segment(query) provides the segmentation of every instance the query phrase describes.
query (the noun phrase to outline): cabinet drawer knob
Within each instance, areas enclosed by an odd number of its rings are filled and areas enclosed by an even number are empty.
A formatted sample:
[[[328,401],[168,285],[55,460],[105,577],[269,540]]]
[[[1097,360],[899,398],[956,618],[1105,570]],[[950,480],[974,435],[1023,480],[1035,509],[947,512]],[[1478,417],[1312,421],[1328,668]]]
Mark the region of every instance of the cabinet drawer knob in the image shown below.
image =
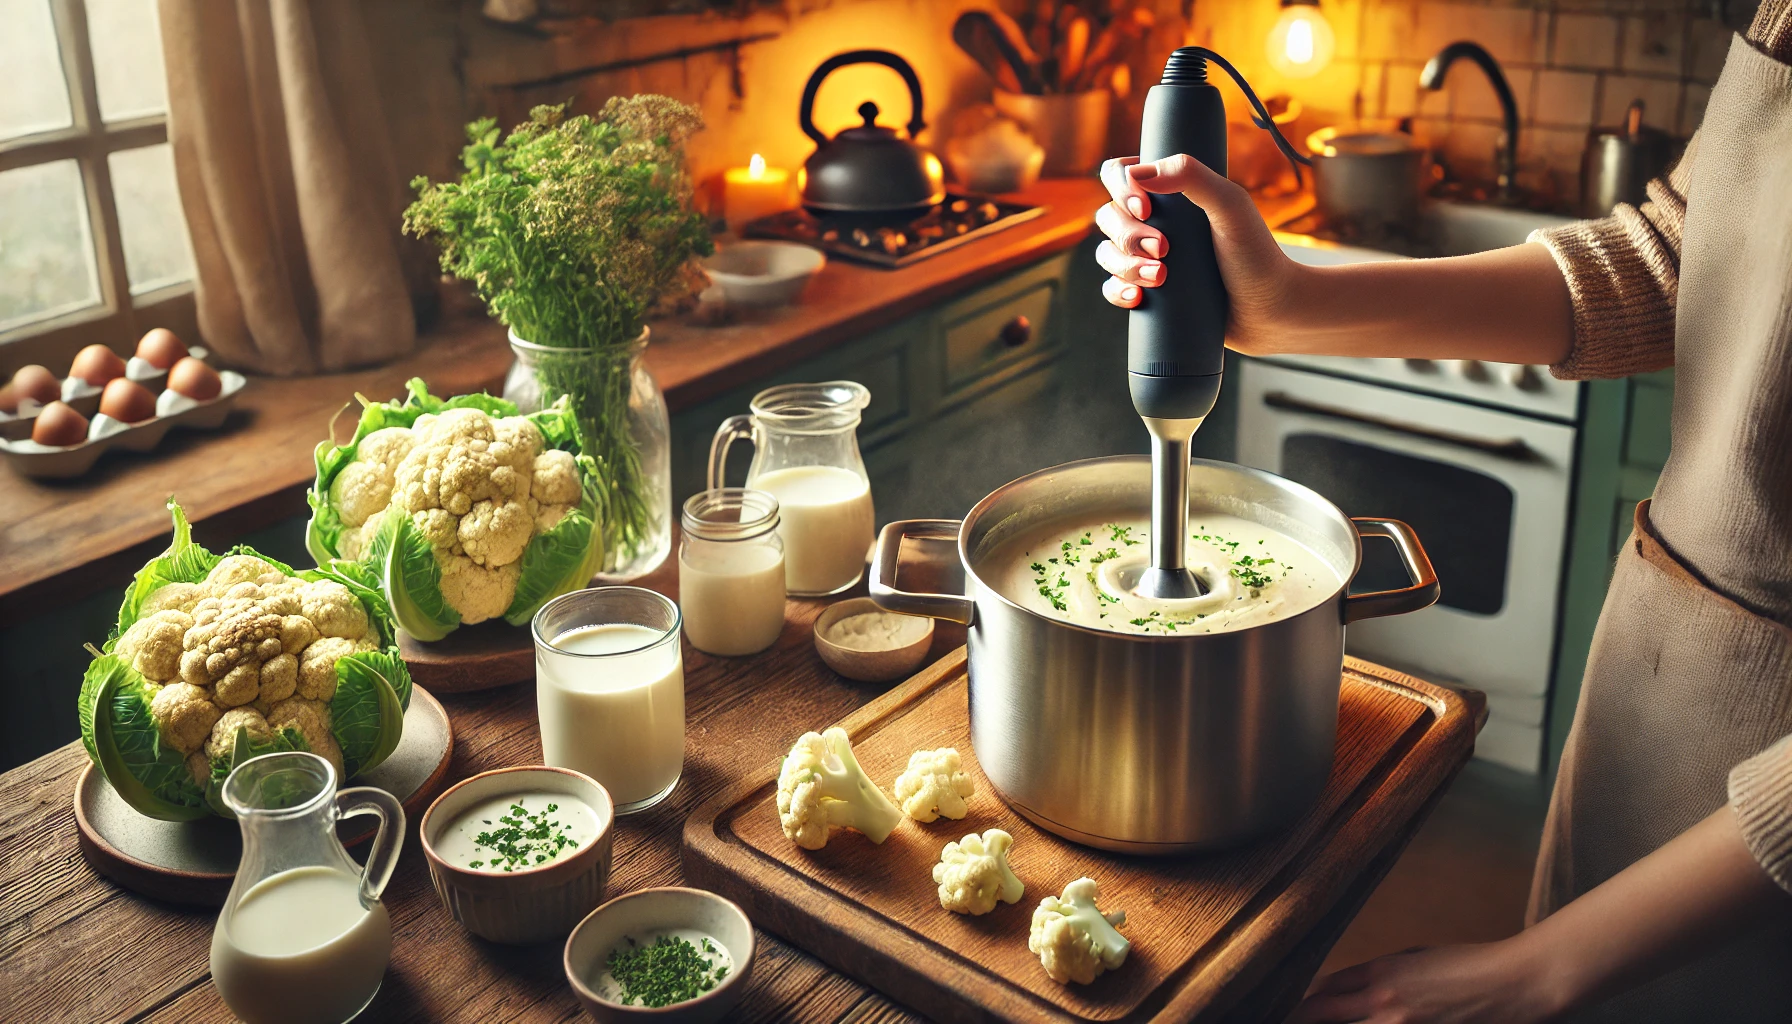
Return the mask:
[[[1003,344],[1011,348],[1018,347],[1025,344],[1032,338],[1032,325],[1028,317],[1021,315],[1017,315],[1000,328],[999,337]]]

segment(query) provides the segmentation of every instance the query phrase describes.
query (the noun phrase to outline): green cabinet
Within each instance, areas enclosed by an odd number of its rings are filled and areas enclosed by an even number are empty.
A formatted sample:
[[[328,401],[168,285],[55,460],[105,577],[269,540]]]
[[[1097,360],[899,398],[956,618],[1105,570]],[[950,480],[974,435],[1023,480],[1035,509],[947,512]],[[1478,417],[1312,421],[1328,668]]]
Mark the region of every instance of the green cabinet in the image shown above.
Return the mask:
[[[904,462],[903,444],[916,428],[962,406],[984,404],[1022,389],[1008,387],[1038,374],[1064,346],[1063,304],[1072,253],[1064,252],[1028,266],[937,306],[922,309],[896,322],[773,375],[747,382],[718,397],[672,416],[672,473],[675,504],[706,487],[709,446],[718,426],[729,416],[746,413],[752,396],[765,388],[780,383],[850,379],[865,385],[872,394],[858,436],[876,489],[881,470]],[[729,484],[743,481],[749,446],[739,445],[730,458]]]

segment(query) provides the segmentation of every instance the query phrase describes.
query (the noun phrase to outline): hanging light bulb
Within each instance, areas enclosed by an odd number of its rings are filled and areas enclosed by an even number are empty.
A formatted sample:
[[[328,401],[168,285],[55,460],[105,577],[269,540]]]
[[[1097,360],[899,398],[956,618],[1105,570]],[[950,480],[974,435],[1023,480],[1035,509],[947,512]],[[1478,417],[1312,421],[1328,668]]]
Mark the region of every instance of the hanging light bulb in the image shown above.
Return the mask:
[[[1271,66],[1281,75],[1288,78],[1306,78],[1315,75],[1329,64],[1334,48],[1334,33],[1328,21],[1319,9],[1318,0],[1281,0],[1282,12],[1267,37],[1267,55]]]

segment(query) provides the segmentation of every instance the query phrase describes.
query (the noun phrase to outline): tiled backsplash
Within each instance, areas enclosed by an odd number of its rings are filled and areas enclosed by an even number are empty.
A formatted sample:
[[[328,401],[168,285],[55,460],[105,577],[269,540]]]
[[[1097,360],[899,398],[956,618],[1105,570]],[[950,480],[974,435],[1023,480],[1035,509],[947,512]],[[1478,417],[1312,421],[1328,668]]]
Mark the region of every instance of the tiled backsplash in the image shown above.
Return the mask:
[[[1571,211],[1578,202],[1580,160],[1590,126],[1620,124],[1632,99],[1645,101],[1644,122],[1685,140],[1697,127],[1729,46],[1731,31],[1709,15],[1713,5],[1705,0],[1617,0],[1555,3],[1463,2],[1456,0],[1320,0],[1338,40],[1332,65],[1310,79],[1282,79],[1264,58],[1264,41],[1278,12],[1275,0],[1198,0],[1191,15],[1190,37],[1229,55],[1264,93],[1284,92],[1301,100],[1307,111],[1300,129],[1351,120],[1413,118],[1415,133],[1431,141],[1453,172],[1475,180],[1491,177],[1501,112],[1486,77],[1468,61],[1452,67],[1443,92],[1429,93],[1418,87],[1419,71],[1433,54],[1454,40],[1472,40],[1486,47],[1503,67],[1519,107],[1519,184],[1545,204]]]

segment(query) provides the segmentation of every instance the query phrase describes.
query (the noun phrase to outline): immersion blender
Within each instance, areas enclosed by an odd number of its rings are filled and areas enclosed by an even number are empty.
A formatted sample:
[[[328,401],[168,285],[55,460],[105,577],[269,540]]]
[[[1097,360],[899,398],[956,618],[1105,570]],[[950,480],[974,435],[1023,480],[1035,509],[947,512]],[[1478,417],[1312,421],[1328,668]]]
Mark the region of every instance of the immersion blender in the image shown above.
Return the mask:
[[[1152,485],[1150,561],[1132,588],[1139,595],[1164,601],[1200,598],[1208,587],[1186,567],[1189,449],[1193,434],[1214,407],[1221,385],[1229,300],[1218,266],[1208,216],[1182,193],[1152,194],[1147,223],[1164,234],[1169,246],[1162,258],[1167,284],[1142,290],[1139,304],[1129,313],[1128,372],[1130,396],[1151,437]],[[1222,96],[1206,77],[1209,61],[1229,73],[1256,110],[1254,124],[1267,130],[1300,177],[1299,164],[1311,162],[1294,152],[1244,78],[1221,56],[1202,47],[1182,47],[1167,59],[1161,83],[1149,89],[1144,104],[1139,160],[1146,163],[1185,152],[1222,176],[1227,172],[1227,126]]]

